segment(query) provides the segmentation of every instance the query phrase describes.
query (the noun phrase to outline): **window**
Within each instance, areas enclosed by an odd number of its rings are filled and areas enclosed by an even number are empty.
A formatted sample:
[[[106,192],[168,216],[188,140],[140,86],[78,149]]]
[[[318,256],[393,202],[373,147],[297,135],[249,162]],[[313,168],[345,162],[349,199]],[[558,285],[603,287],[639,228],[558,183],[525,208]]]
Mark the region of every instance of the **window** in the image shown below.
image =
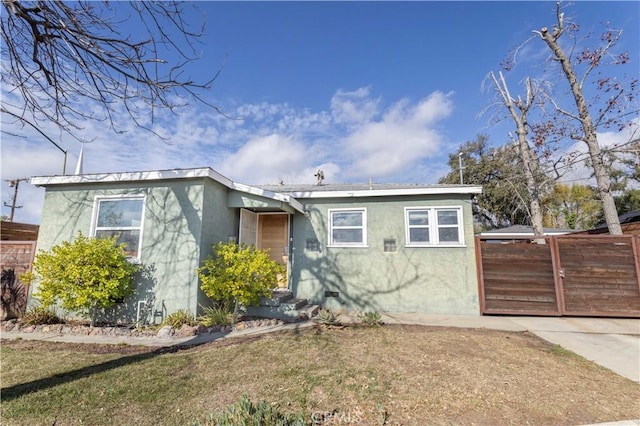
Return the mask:
[[[462,211],[460,207],[445,207],[433,208],[414,207],[405,209],[406,237],[408,246],[422,246],[441,245],[439,246],[463,245]]]
[[[367,243],[366,222],[366,209],[338,209],[334,210],[329,210],[329,246],[344,247],[365,247]]]
[[[142,233],[142,226],[144,202],[144,197],[137,197],[103,198],[97,198],[95,203],[94,212],[94,221],[93,236],[100,238],[107,238],[115,236],[118,244],[124,243],[126,252],[128,257],[139,259]]]

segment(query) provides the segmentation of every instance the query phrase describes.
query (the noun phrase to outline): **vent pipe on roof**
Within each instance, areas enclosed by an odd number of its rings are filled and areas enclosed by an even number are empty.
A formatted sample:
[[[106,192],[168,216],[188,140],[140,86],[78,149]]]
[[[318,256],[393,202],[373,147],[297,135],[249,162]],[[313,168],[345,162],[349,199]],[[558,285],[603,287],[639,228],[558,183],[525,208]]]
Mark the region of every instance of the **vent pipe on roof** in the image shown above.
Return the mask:
[[[81,149],[79,155],[74,175],[79,175],[83,174],[83,153],[84,143],[81,144]]]

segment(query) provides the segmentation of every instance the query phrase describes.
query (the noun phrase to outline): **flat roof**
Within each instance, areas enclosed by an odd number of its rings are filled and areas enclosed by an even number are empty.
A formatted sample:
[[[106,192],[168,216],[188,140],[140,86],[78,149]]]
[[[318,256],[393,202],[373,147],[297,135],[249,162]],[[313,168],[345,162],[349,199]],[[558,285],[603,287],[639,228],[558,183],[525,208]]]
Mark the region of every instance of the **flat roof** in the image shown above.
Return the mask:
[[[402,184],[372,183],[368,184],[358,183],[337,183],[339,184],[327,183],[329,184],[315,185],[311,184],[301,185],[255,185],[258,187],[291,195],[295,198],[339,198],[362,197],[388,196],[399,195],[427,195],[450,194],[478,194],[482,193],[482,187],[473,185],[452,185],[430,184]]]
[[[78,184],[87,184],[169,180],[203,178],[209,178],[231,189],[241,192],[248,193],[283,202],[288,204],[297,211],[304,213],[304,206],[293,197],[289,195],[235,182],[210,168],[179,169],[150,171],[124,172],[74,175],[31,177],[30,183],[37,186],[48,186]]]
[[[209,178],[231,189],[289,203],[297,211],[303,212],[305,207],[296,199],[307,198],[337,198],[426,195],[469,194],[482,194],[482,187],[473,185],[452,185],[430,184],[344,183],[335,184],[331,183],[319,185],[308,184],[292,185],[249,185],[237,183],[208,167],[199,168],[107,173],[55,176],[49,176],[31,177],[30,183],[37,186],[44,186],[128,182],[183,179],[204,178]]]

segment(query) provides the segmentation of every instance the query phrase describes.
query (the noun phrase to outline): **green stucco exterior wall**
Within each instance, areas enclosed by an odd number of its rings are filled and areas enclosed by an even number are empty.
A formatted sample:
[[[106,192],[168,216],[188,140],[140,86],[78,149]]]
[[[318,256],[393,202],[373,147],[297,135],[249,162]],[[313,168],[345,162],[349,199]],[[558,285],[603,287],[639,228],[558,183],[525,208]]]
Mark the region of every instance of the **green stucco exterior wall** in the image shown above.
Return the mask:
[[[37,246],[39,250],[47,250],[65,240],[73,240],[79,231],[86,235],[91,235],[91,223],[95,198],[99,196],[145,195],[145,202],[140,259],[145,271],[136,278],[136,293],[111,313],[108,319],[129,322],[135,321],[137,302],[155,296],[154,313],[155,322],[159,322],[167,315],[179,309],[186,309],[195,313],[207,300],[200,290],[197,272],[202,260],[211,253],[211,244],[217,241],[227,241],[229,235],[234,233],[234,211],[226,206],[226,187],[209,179],[191,179],[191,180],[72,185],[54,186],[47,188]]]
[[[291,214],[289,252],[289,285],[295,297],[308,299],[310,303],[346,310],[374,310],[382,312],[420,312],[438,314],[460,314],[477,315],[479,311],[471,200],[469,195],[407,195],[401,196],[307,199],[299,199],[304,205],[306,213]],[[244,207],[260,212],[292,212],[291,208],[277,201],[250,194],[241,194],[208,177],[152,181],[68,184],[47,186],[37,248],[45,251],[65,240],[73,240],[79,231],[90,236],[95,197],[145,195],[145,203],[140,260],[145,269],[136,279],[136,293],[104,318],[129,323],[135,321],[137,302],[155,297],[152,320],[157,323],[176,310],[185,309],[195,314],[211,302],[200,289],[197,269],[212,252],[212,244],[238,238],[239,208]],[[405,243],[405,207],[443,207],[462,207],[464,246],[452,247],[407,247]],[[328,210],[365,207],[367,214],[367,247],[328,247]],[[396,252],[384,252],[384,239],[396,239]],[[318,241],[319,252],[308,250],[306,244],[309,239]],[[337,297],[327,296],[326,291],[335,292]]]
[[[478,315],[479,309],[471,202],[468,196],[399,196],[340,199],[304,200],[307,215],[295,214],[293,227],[291,278],[292,288],[296,296],[331,308],[351,310],[372,310],[388,312],[420,312],[438,314],[459,314]],[[463,228],[465,247],[405,247],[405,218],[404,207],[419,207],[461,206],[463,210]],[[335,208],[367,208],[367,248],[348,248],[328,247],[328,210]],[[384,239],[396,239],[397,252],[384,252]],[[320,251],[314,252],[306,250],[306,239],[318,239]],[[337,292],[340,297],[325,297],[325,291]]]

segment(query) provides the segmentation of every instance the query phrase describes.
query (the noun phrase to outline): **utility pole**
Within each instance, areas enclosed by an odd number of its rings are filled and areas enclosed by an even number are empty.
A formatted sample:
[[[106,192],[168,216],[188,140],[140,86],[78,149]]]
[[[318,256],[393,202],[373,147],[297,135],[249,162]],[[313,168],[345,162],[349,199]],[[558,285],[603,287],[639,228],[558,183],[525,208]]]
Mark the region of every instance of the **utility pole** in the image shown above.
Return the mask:
[[[24,206],[18,206],[16,205],[19,186],[20,181],[27,181],[29,178],[19,178],[12,180],[6,180],[9,184],[9,188],[14,188],[11,205],[4,201],[4,206],[11,208],[9,218],[9,222],[13,222],[14,214],[16,209],[22,208]]]

